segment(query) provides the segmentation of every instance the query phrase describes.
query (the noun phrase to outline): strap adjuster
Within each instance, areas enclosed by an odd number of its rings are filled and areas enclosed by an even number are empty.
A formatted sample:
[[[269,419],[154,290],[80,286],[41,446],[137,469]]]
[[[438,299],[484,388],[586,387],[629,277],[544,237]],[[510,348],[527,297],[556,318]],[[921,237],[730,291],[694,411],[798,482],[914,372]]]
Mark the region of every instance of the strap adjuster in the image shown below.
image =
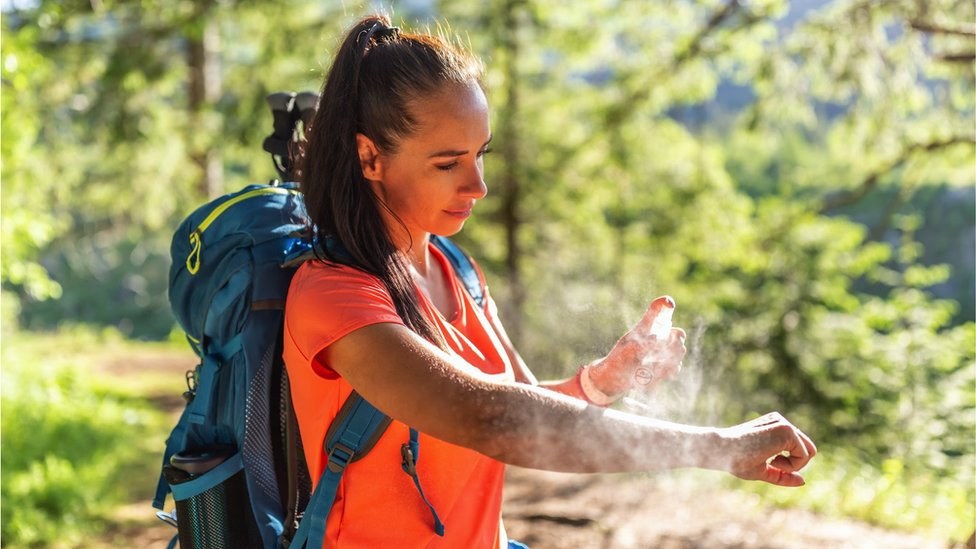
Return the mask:
[[[401,447],[402,467],[405,472],[412,477],[417,477],[416,466],[416,462],[414,454],[409,443],[404,443]]]
[[[336,442],[328,456],[328,462],[327,466],[330,471],[334,473],[341,473],[352,459],[355,453],[352,449],[340,442]]]

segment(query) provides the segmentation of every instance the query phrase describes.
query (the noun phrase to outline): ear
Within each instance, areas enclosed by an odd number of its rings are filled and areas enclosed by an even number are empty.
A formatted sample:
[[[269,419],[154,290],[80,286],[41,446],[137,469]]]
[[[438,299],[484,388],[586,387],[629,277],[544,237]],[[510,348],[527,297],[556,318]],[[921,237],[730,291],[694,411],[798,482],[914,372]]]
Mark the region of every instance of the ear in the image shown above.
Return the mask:
[[[383,169],[378,148],[370,138],[361,133],[357,133],[356,136],[357,149],[361,168],[365,179],[372,181],[381,181]]]

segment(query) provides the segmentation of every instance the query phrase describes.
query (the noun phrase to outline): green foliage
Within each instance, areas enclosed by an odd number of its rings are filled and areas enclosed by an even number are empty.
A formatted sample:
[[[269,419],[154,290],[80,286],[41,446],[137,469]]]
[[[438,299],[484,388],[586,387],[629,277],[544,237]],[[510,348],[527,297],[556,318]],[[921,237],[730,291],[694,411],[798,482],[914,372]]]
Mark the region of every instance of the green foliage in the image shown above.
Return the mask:
[[[6,546],[48,546],[54,543],[76,545],[101,526],[108,511],[131,495],[126,492],[127,483],[119,481],[151,444],[159,444],[160,438],[147,436],[160,431],[164,418],[147,404],[93,385],[89,364],[79,357],[81,350],[118,344],[118,335],[93,333],[84,330],[58,337],[37,337],[24,333],[6,333],[2,353],[2,487],[2,536]]]
[[[350,21],[306,2],[250,4],[246,9],[172,2],[102,3],[98,10],[84,4],[41,3],[32,8],[18,10],[3,17],[3,214],[3,285],[21,296],[24,327],[50,329],[67,320],[113,326],[132,337],[164,339],[173,325],[164,290],[169,262],[169,238],[179,221],[204,199],[201,154],[213,154],[223,160],[228,176],[219,192],[276,175],[259,142],[272,128],[264,96],[280,89],[316,89],[319,84],[322,35]],[[207,24],[221,31],[216,68],[223,91],[219,99],[191,108],[191,89],[185,84],[192,67],[187,45]],[[301,17],[283,19],[277,16],[282,9]],[[267,37],[267,41],[253,43],[253,36]]]
[[[827,515],[851,517],[897,529],[910,525],[914,528],[945,539],[961,543],[968,538],[976,521],[976,498],[970,488],[974,482],[972,466],[962,477],[944,477],[921,465],[912,466],[896,458],[872,459],[850,448],[822,446],[818,456],[804,473],[807,484],[803,489],[786,490],[765,484],[728,480],[727,485],[760,494],[764,502],[775,505],[809,509]]]
[[[959,503],[951,484],[972,487],[975,340],[972,238],[974,227],[974,77],[972,64],[950,60],[973,49],[961,29],[976,18],[971,2],[832,2],[794,18],[799,1],[662,1],[657,3],[441,0],[435,10],[486,60],[496,153],[485,160],[489,195],[459,238],[485,267],[504,318],[522,353],[541,377],[562,375],[607,350],[654,296],[667,293],[678,299],[677,323],[691,330],[699,386],[673,407],[679,420],[729,423],[769,409],[780,409],[830,448],[857,448],[862,468],[836,463],[839,473],[821,476],[826,487],[872,485],[867,499],[852,492],[840,507],[884,523],[900,512],[923,526],[939,527],[937,516],[907,511],[914,492],[930,492]],[[309,2],[144,2],[43,2],[4,15],[2,52],[3,250],[4,319],[37,330],[77,321],[113,326],[129,336],[164,340],[174,333],[165,295],[169,237],[179,220],[209,193],[274,176],[260,143],[271,127],[263,96],[279,89],[316,89],[339,34],[364,11]],[[216,94],[195,96],[193,47],[215,36],[211,69],[221,78]],[[411,29],[437,22],[416,2],[394,2],[394,20]],[[903,476],[877,469],[884,463],[903,463]],[[724,92],[747,96],[739,105],[727,105]],[[223,179],[206,174],[212,159]]]
[[[62,289],[48,274],[37,260],[41,252],[66,225],[65,221],[47,208],[34,208],[39,204],[48,204],[58,185],[57,172],[48,166],[43,151],[33,147],[43,126],[37,115],[47,109],[35,91],[52,77],[53,63],[36,50],[39,32],[33,28],[14,33],[8,31],[9,18],[4,17],[4,39],[0,46],[0,56],[2,60],[3,90],[0,105],[4,115],[0,121],[0,127],[4,137],[0,145],[3,162],[2,192],[3,196],[2,252],[4,260],[0,266],[0,275],[5,283],[21,286],[26,294],[35,299],[42,299],[61,296]]]

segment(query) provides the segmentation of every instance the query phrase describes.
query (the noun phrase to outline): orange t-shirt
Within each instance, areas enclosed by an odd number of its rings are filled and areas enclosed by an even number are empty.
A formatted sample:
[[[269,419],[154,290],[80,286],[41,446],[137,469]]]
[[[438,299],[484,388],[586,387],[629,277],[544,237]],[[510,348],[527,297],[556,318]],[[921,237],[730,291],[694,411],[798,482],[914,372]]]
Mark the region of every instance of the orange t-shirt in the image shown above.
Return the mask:
[[[424,547],[507,548],[507,538],[500,518],[504,464],[468,449],[420,433],[417,469],[423,491],[445,525],[445,537],[434,534],[432,514],[422,500],[410,476],[401,469],[400,446],[409,440],[409,427],[395,419],[371,451],[348,466],[342,478],[327,523],[324,547]],[[378,278],[348,266],[330,266],[317,261],[304,263],[293,278],[287,300],[284,334],[284,357],[310,474],[317,484],[327,458],[323,448],[325,434],[353,387],[318,358],[321,351],[353,330],[372,324],[390,322],[403,324],[386,289]],[[500,379],[515,381],[512,365],[485,315],[494,315],[494,306],[479,308],[458,281],[447,259],[432,244],[429,251],[447,275],[456,301],[456,318],[445,319],[421,290],[417,292],[423,311],[432,319],[452,352],[486,373],[498,375]]]

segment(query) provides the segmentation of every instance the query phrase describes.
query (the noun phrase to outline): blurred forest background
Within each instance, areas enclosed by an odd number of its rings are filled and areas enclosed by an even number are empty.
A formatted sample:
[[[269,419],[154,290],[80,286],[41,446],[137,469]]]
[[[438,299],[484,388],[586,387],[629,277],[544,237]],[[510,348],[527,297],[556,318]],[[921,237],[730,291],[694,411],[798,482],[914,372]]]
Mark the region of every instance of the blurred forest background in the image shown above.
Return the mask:
[[[260,142],[272,130],[265,95],[278,90],[316,90],[341,35],[359,16],[384,6],[408,30],[447,24],[485,61],[496,151],[485,159],[489,195],[457,239],[481,262],[510,332],[539,377],[558,376],[607,351],[656,294],[671,294],[679,303],[674,322],[689,329],[691,354],[681,379],[664,388],[655,410],[675,420],[726,425],[777,408],[812,435],[821,448],[802,493],[729,482],[781,505],[797,505],[964,541],[974,529],[976,497],[976,116],[976,16],[972,0],[711,0],[695,1],[415,0],[366,5],[323,1],[7,0],[2,4],[2,214],[2,536],[4,545],[79,544],[104,524],[107,510],[132,496],[119,486],[120,472],[153,476],[169,419],[138,394],[157,382],[95,376],[97,362],[181,344],[166,298],[169,239],[182,217],[208,198],[276,176]],[[166,390],[178,396],[182,379],[170,380]]]

